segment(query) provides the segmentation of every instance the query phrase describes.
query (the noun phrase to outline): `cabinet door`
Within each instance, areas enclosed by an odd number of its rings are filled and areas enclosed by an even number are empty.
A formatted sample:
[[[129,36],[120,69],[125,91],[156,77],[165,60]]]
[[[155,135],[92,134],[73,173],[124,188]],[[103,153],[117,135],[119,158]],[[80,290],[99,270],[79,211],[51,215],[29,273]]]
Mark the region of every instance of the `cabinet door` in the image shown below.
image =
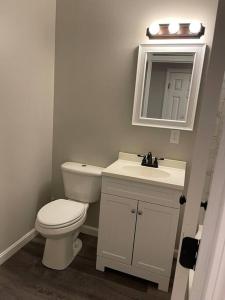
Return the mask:
[[[173,258],[175,243],[179,213],[178,209],[171,208],[139,201],[138,209],[136,231],[134,246],[133,265],[137,266],[155,273],[166,276],[170,275]]]
[[[131,264],[133,248],[135,229],[136,219],[137,205],[138,201],[111,195],[106,194],[102,194],[101,198],[100,211],[99,227],[98,244],[98,255],[118,261],[127,264]]]

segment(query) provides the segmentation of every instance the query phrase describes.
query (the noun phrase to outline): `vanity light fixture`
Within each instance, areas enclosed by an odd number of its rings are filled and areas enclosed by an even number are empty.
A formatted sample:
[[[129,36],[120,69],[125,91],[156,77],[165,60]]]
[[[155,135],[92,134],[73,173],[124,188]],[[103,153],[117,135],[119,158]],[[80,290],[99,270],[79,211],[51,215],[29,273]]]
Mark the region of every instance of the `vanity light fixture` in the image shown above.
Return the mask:
[[[169,24],[164,24],[152,23],[147,29],[146,35],[151,39],[171,39],[186,38],[200,38],[203,34],[204,36],[205,28],[199,21],[194,21],[190,23],[179,23],[174,21]]]

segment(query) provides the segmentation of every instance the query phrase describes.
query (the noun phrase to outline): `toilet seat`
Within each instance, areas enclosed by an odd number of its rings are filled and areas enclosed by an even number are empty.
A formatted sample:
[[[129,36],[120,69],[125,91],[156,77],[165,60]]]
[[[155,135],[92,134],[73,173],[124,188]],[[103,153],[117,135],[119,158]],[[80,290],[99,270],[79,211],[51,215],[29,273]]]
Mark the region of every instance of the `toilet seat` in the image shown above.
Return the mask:
[[[86,212],[88,205],[84,203],[77,202],[75,201],[62,199],[58,199],[51,202],[42,207],[38,213],[37,218],[39,225],[40,226],[44,228],[48,228],[50,229],[66,227],[78,222],[79,222],[79,220],[83,218],[86,213]]]

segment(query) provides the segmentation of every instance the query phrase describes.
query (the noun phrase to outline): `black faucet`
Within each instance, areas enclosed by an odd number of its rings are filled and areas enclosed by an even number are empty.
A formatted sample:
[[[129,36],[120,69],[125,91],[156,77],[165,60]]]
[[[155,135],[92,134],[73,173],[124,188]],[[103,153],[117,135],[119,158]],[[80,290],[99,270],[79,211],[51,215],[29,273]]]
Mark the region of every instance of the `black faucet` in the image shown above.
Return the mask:
[[[152,159],[152,153],[150,152],[148,152],[147,157],[147,166],[149,166],[149,167],[153,166]]]
[[[138,155],[138,157],[142,157],[143,158],[141,164],[143,166],[149,167],[158,168],[158,160],[164,160],[164,158],[159,158],[159,159],[156,157],[155,156],[153,161],[152,153],[150,152],[146,155]]]

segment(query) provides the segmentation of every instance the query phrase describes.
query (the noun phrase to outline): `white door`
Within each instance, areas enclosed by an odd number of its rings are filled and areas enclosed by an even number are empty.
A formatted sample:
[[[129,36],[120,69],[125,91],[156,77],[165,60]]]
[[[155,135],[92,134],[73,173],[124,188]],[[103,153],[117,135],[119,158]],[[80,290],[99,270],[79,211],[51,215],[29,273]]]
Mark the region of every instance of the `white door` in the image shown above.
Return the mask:
[[[163,100],[162,119],[178,120],[182,120],[181,121],[186,119],[187,104],[188,100],[190,83],[191,79],[191,73],[186,70],[168,69],[167,74],[167,78],[165,87],[164,102]]]
[[[115,260],[121,262],[125,264],[131,264],[133,249],[136,219],[137,205],[138,201],[126,198],[106,194],[102,194],[101,199],[101,204],[99,224],[98,255]]]
[[[213,42],[211,48],[211,53],[204,84],[204,86],[201,92],[202,98],[201,108],[195,142],[194,148],[192,154],[192,163],[188,189],[187,195],[187,199],[181,235],[181,242],[184,236],[194,237],[197,229],[200,206],[204,186],[205,176],[207,168],[209,155],[209,150],[212,137],[215,130],[216,117],[220,94],[223,80],[225,60],[225,39],[221,39],[221,28],[225,28],[225,3],[223,0],[219,0],[216,19]],[[171,300],[184,300],[186,292],[189,273],[189,270],[182,267],[178,261],[177,266]],[[204,238],[207,239],[208,232],[204,229],[203,230],[202,243]],[[201,281],[195,282],[195,277],[194,276],[193,289],[197,283],[200,288]],[[190,300],[208,300],[208,298],[193,298]],[[201,261],[201,252],[198,257],[197,266],[200,259]],[[218,298],[212,298],[209,300],[221,300]],[[224,163],[224,160],[219,163]]]
[[[210,192],[209,198],[209,202],[205,217],[203,231],[196,268],[194,276],[194,280],[190,294],[189,300],[201,299],[208,300],[225,300],[225,287],[224,283],[225,273],[225,236],[224,232],[225,224],[225,123],[224,121],[222,135],[216,160]]]
[[[139,202],[138,209],[136,231],[134,246],[133,261],[133,266],[136,266],[157,274],[168,277],[170,274],[173,258],[179,214],[179,209],[171,208],[144,202]]]

